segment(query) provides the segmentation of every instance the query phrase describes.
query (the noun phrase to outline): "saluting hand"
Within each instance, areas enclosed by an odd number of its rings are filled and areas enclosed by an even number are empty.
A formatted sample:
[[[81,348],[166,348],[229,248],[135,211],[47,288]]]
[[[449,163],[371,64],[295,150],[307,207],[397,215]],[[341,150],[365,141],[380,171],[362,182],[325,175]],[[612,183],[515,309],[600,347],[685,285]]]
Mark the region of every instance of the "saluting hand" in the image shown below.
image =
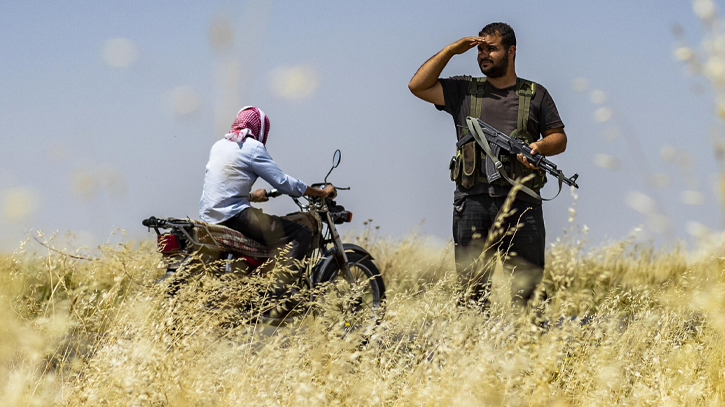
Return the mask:
[[[448,46],[449,50],[452,54],[462,54],[475,47],[479,45],[485,45],[487,44],[483,37],[466,37],[459,40],[453,43]]]

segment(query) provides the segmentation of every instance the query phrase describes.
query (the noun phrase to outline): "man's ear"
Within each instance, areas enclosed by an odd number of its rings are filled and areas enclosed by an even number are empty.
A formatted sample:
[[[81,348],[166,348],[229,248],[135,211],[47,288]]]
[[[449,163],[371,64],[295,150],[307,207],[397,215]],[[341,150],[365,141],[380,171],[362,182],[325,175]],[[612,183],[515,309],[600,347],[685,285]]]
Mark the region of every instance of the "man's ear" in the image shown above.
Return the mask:
[[[511,47],[510,45],[508,52],[508,56],[514,57],[515,59],[516,51],[516,46],[512,45]]]

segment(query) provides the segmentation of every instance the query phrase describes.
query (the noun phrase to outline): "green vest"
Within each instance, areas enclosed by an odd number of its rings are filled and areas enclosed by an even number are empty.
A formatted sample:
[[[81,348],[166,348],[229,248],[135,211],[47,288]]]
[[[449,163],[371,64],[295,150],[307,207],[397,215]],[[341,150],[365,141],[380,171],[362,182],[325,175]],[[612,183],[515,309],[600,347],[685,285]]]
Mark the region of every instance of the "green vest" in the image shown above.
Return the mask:
[[[456,155],[451,162],[451,179],[466,188],[471,188],[482,181],[486,182],[485,167],[485,154],[473,139],[459,147]],[[536,83],[517,77],[515,94],[519,97],[517,122],[517,128],[508,136],[520,139],[530,145],[534,140],[527,130],[531,100],[536,92]],[[546,176],[544,171],[526,168],[514,155],[502,154],[499,158],[505,170],[514,179],[522,178],[530,174],[534,174],[533,178],[525,183],[524,185],[537,192],[546,184]],[[480,118],[482,102],[488,91],[489,84],[485,78],[472,78],[469,83],[470,109],[468,116]],[[509,182],[503,178],[493,182],[494,185],[510,186]],[[461,132],[461,139],[465,138],[469,132],[468,128],[463,128]]]

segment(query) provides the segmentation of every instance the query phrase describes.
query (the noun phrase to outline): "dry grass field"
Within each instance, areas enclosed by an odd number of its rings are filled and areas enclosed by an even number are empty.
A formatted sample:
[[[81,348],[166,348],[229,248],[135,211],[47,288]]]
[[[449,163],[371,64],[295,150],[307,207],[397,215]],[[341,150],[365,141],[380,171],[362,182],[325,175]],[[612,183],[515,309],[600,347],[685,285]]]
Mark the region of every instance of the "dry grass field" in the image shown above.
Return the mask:
[[[0,406],[613,406],[725,406],[725,233],[702,234],[693,244],[656,249],[633,238],[596,246],[587,243],[586,227],[578,227],[573,215],[570,227],[548,247],[544,284],[550,303],[536,316],[512,308],[508,295],[510,280],[499,265],[495,274],[492,306],[489,315],[456,305],[453,249],[414,233],[402,239],[390,239],[369,228],[347,239],[370,249],[387,285],[386,315],[378,324],[339,312],[333,294],[319,296],[313,313],[277,330],[250,322],[246,305],[256,301],[258,282],[200,274],[171,299],[164,295],[163,285],[153,283],[160,276],[155,242],[145,241],[105,245],[96,250],[58,246],[51,235],[27,240],[13,255],[0,256]],[[704,53],[699,55],[683,44],[676,44],[675,57],[711,81],[720,117],[725,119],[725,42],[711,0],[694,0],[694,9],[705,25]],[[716,151],[725,151],[725,140],[716,140]]]
[[[626,240],[585,250],[586,232],[574,226],[549,247],[545,283],[551,301],[543,316],[548,322],[544,329],[510,306],[506,277],[499,267],[496,273],[494,299],[490,316],[455,305],[452,247],[438,247],[415,233],[400,241],[378,236],[372,228],[350,238],[370,248],[388,286],[387,314],[381,323],[349,324],[349,316],[335,311],[333,298],[320,303],[318,313],[276,330],[239,322],[240,314],[230,305],[244,296],[246,285],[205,275],[187,285],[175,299],[167,299],[154,282],[158,257],[153,242],[132,242],[102,247],[97,258],[83,258],[82,251],[58,248],[64,254],[46,249],[31,240],[13,255],[0,259],[0,343],[0,397],[3,406],[88,405],[127,406],[348,405],[402,406],[413,405],[601,406],[616,405],[725,405],[725,262],[722,236],[701,242],[695,251],[676,247],[661,251]]]

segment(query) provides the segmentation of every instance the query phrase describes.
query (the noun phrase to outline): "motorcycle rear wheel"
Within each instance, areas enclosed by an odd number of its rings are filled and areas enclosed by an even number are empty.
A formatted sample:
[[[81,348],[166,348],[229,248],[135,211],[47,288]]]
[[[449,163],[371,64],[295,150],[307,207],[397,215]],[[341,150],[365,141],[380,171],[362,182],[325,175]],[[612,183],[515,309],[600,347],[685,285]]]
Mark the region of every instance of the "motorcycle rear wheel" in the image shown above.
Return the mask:
[[[365,312],[378,319],[382,316],[382,312],[385,296],[385,289],[380,272],[369,255],[355,252],[346,253],[348,260],[348,266],[353,279],[352,284],[346,280],[344,273],[340,269],[336,262],[332,262],[322,273],[320,283],[330,283],[337,291],[339,295],[346,298],[344,312]]]

